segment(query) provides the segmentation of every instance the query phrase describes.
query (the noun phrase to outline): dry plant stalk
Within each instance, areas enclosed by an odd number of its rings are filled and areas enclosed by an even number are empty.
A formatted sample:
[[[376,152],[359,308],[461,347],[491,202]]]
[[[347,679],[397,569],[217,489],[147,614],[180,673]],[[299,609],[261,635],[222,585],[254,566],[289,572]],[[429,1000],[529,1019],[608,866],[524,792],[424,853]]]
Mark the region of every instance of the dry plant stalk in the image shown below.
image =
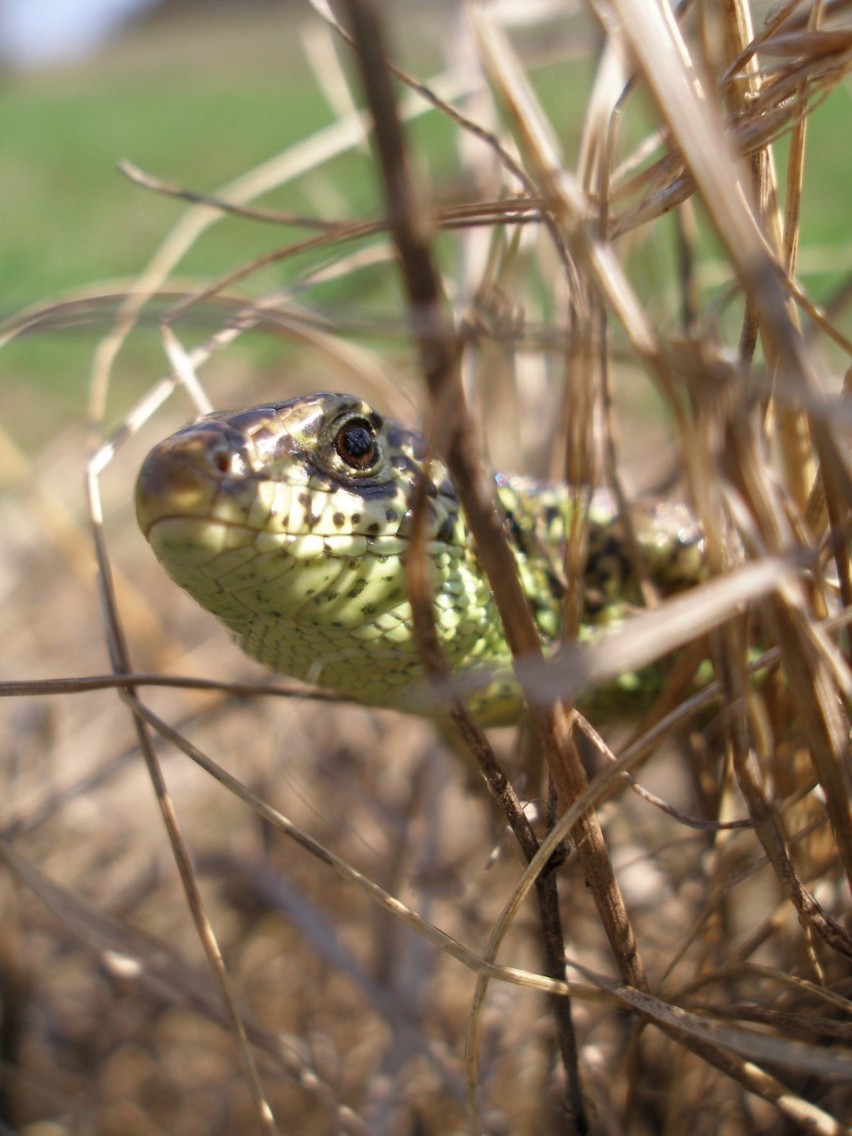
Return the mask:
[[[850,672],[850,281],[817,303],[800,271],[813,157],[808,124],[849,70],[852,42],[842,2],[777,4],[758,28],[746,0],[669,7],[654,0],[589,0],[585,15],[546,16],[558,84],[578,86],[569,47],[585,27],[596,63],[579,124],[565,124],[525,40],[476,3],[453,28],[454,68],[427,83],[399,68],[379,3],[348,0],[346,34],[320,0],[312,51],[368,104],[212,195],[124,166],[139,188],[184,199],[190,207],[131,291],[98,290],[24,313],[0,330],[2,339],[116,312],[95,356],[89,416],[100,437],[89,465],[90,534],[57,504],[64,465],[35,472],[26,517],[42,520],[47,548],[28,546],[9,513],[18,556],[55,574],[51,587],[19,603],[54,636],[48,678],[12,615],[6,631],[18,680],[0,685],[11,707],[60,706],[54,717],[10,716],[3,831],[0,1124],[20,1131],[48,1119],[62,1132],[362,1132],[843,1133],[852,1106]],[[165,403],[178,390],[195,408],[262,401],[263,391],[221,378],[236,345],[260,330],[299,345],[306,358],[274,396],[304,391],[315,366],[409,422],[419,405],[427,439],[451,470],[499,608],[530,708],[521,737],[486,736],[457,700],[452,716],[494,799],[473,793],[426,723],[336,704],[323,695],[249,671],[137,556],[128,531],[129,485],[142,441],[167,433]],[[630,398],[652,386],[672,425],[681,485],[706,531],[707,583],[662,603],[644,578],[645,611],[593,646],[577,642],[588,487],[607,482],[624,505],[631,556]],[[542,652],[495,506],[489,463],[517,451],[518,426],[531,473],[556,472],[574,487],[577,521],[566,544],[565,642],[551,658]],[[307,216],[252,202],[295,180],[309,189],[334,158],[361,147],[368,131],[385,204],[371,216]],[[199,287],[180,283],[180,262],[214,224],[235,215],[269,228],[269,253]],[[660,699],[627,734],[602,711],[588,723],[574,708],[593,689],[664,656],[676,658]],[[163,317],[168,374],[110,431],[106,411],[121,386],[120,360],[148,311]],[[456,199],[421,186],[412,173],[427,163],[409,123],[427,113],[451,123],[459,153]],[[321,311],[310,290],[336,281],[353,298],[371,273],[396,283],[403,281],[393,335],[354,304]],[[428,672],[446,679],[415,528],[407,582]],[[62,639],[69,596],[86,587],[80,554],[94,542],[111,675],[102,675],[90,593]],[[5,439],[0,455],[11,481],[27,480],[22,456]],[[140,751],[169,837],[170,863],[140,770]],[[213,319],[211,338],[186,349],[188,318]],[[552,787],[541,825],[524,805],[541,794],[539,763]],[[287,284],[253,295],[251,278],[274,265]],[[714,682],[696,694],[692,678],[711,659]],[[388,377],[403,366],[412,377],[404,393]]]

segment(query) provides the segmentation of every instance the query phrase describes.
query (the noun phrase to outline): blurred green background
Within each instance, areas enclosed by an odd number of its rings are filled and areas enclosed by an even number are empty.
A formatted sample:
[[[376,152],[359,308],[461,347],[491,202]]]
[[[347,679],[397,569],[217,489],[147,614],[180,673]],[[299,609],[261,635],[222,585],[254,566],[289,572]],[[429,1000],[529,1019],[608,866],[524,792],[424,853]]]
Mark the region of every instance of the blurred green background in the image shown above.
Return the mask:
[[[187,11],[134,23],[93,57],[28,71],[7,69],[0,97],[0,215],[2,222],[0,265],[0,320],[23,309],[86,288],[108,289],[137,275],[184,208],[182,203],[135,187],[117,171],[117,161],[126,158],[162,180],[209,192],[335,120],[305,59],[305,38],[317,22],[307,5],[190,5]],[[103,304],[80,326],[43,330],[16,340],[0,352],[0,421],[30,451],[71,415],[82,420],[93,347],[110,322],[110,310]],[[811,119],[801,254],[802,275],[815,296],[826,297],[850,265],[852,148],[837,143],[849,131],[850,89],[837,90]],[[369,163],[357,151],[344,156],[260,202],[267,207],[326,217],[373,216],[377,209]],[[207,232],[180,267],[181,278],[213,278],[297,237],[297,231],[230,218]],[[575,68],[576,88],[567,92],[545,66],[539,72],[542,92],[569,154],[578,142],[571,121],[580,121],[592,74],[591,63]],[[454,131],[433,114],[415,126],[418,153],[427,155],[435,196],[452,196]],[[407,16],[398,15],[396,43],[404,61],[425,76],[440,63],[440,35],[420,18],[416,37],[407,35]],[[154,320],[145,333],[135,337],[124,364],[146,384],[165,369]],[[331,304],[364,312],[371,296],[361,273],[349,297],[345,280],[324,296]],[[251,289],[283,285],[293,276],[286,263],[252,281]],[[257,335],[253,349],[270,361],[281,343]],[[209,327],[198,313],[204,335],[215,329],[218,312],[209,312]],[[645,279],[655,287],[660,269],[648,263]]]

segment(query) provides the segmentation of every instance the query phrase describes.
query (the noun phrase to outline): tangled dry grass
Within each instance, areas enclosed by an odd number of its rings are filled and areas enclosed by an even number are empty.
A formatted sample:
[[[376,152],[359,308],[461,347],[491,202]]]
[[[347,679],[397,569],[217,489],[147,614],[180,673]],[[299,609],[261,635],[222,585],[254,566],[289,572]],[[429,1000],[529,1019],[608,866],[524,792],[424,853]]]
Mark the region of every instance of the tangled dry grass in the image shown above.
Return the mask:
[[[580,12],[558,4],[531,35],[506,32],[486,8],[475,7],[446,33],[453,67],[425,82],[388,69],[371,4],[343,4],[356,48],[338,47],[373,116],[372,159],[388,207],[373,217],[281,217],[252,203],[293,178],[321,186],[326,164],[363,143],[365,121],[355,112],[207,200],[196,198],[124,301],[94,360],[89,439],[78,424],[46,447],[32,476],[7,437],[3,458],[22,488],[3,503],[4,682],[0,1006],[0,1128],[33,1136],[52,1134],[333,1133],[844,1133],[852,1107],[849,704],[850,520],[848,278],[818,307],[796,269],[808,121],[848,71],[852,43],[845,2],[778,4],[756,30],[748,3],[683,5],[675,16],[654,0],[598,0]],[[676,608],[659,604],[593,651],[566,648],[556,661],[527,661],[530,722],[483,738],[458,708],[457,723],[472,752],[469,770],[430,723],[315,699],[254,669],[162,576],[132,525],[130,485],[146,446],[205,405],[246,405],[322,387],[352,390],[424,429],[452,467],[514,646],[535,655],[526,606],[518,604],[480,470],[483,442],[492,465],[614,487],[628,501],[638,489],[687,495],[707,531],[708,580]],[[180,282],[182,256],[233,211],[268,225],[281,287],[252,292],[257,262],[201,288]],[[671,682],[641,723],[572,720],[567,700],[625,668],[674,652]],[[164,304],[168,374],[114,427],[123,352],[140,318]],[[398,126],[394,92],[405,116],[442,115],[456,133],[454,186],[429,192],[407,172],[426,163]],[[564,152],[561,101],[539,102],[537,55],[566,87],[579,42],[592,62],[578,152]],[[319,306],[328,282],[364,280],[394,320]],[[250,374],[239,343],[264,331],[282,337],[288,375]],[[482,789],[478,762],[494,781],[504,769],[529,809],[506,815]],[[89,453],[89,526],[67,508],[68,491]],[[187,345],[192,311],[216,312],[221,325],[208,341]],[[15,319],[6,334],[34,331],[61,311],[55,304]],[[692,697],[695,661],[713,659],[713,698]],[[129,174],[157,191],[194,196],[132,169]],[[549,857],[564,839],[572,851],[554,870]],[[391,300],[399,266],[408,305]]]

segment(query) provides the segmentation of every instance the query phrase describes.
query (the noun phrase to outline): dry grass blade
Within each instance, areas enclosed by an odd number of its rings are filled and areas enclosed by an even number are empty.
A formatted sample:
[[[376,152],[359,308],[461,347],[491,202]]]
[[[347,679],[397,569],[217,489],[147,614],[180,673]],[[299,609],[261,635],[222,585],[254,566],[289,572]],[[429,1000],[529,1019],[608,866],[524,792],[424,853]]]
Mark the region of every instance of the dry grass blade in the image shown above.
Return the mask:
[[[564,645],[554,660],[541,663],[524,660],[519,669],[531,701],[545,704],[560,697],[574,703],[583,694],[612,680],[627,671],[638,670],[712,630],[741,611],[743,606],[778,588],[793,572],[790,564],[768,558],[743,567],[686,595],[666,601],[652,613],[638,615],[604,642],[585,646],[577,643]]]
[[[116,918],[107,916],[95,906],[69,891],[58,887],[22,857],[5,841],[0,841],[0,855],[6,865],[41,901],[62,924],[101,956],[105,964],[127,979],[138,981],[169,1002],[180,1002],[192,1006],[227,1031],[228,1022],[203,973],[191,971],[179,957],[174,956],[166,943],[153,940]],[[308,1082],[317,1075],[299,1063],[296,1048],[289,1049],[283,1039],[263,1027],[260,1022],[246,1015],[247,1032],[253,1044],[286,1067],[288,1073]]]
[[[483,484],[481,456],[476,445],[473,421],[466,407],[459,368],[459,342],[441,300],[439,278],[430,246],[432,234],[419,205],[386,61],[383,31],[376,6],[369,0],[351,0],[347,5],[367,99],[371,112],[393,236],[410,305],[412,326],[417,338],[422,370],[432,403],[431,441],[447,462],[481,553],[484,567],[494,588],[510,647],[519,654],[538,647],[538,640],[508,544],[501,531],[493,490]],[[589,1131],[579,1077],[577,1046],[569,1002],[557,999],[552,1003],[567,1086],[563,1105],[569,1130],[580,1134]],[[543,880],[538,890],[542,922],[542,943],[546,970],[555,980],[563,977],[563,937],[553,879]],[[542,741],[554,736],[552,725],[544,718],[537,724]],[[552,744],[546,755],[552,769],[565,758]],[[471,1115],[476,1116],[475,1079],[468,1098]],[[521,825],[524,852],[530,856],[535,850]],[[424,646],[427,657],[433,653],[425,636]],[[509,817],[524,815],[513,809]],[[483,752],[481,742],[474,752]]]
[[[372,900],[384,906],[391,915],[414,929],[446,953],[476,973],[495,979],[553,994],[566,1000],[574,991],[583,997],[595,996],[590,987],[569,987],[566,982],[519,969],[494,965],[428,922],[321,844],[241,783],[144,706],[127,696],[134,704],[135,709],[156,731],[175,745],[219,783],[286,836],[307,848],[315,859],[331,868],[353,886],[366,892]]]

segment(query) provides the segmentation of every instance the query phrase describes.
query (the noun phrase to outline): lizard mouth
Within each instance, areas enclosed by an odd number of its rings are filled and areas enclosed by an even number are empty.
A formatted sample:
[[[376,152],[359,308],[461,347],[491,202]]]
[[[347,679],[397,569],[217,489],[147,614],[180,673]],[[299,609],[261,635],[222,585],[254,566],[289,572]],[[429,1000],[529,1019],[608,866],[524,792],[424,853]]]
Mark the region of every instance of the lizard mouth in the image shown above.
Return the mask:
[[[218,455],[208,431],[190,428],[156,446],[146,457],[136,481],[135,502],[137,521],[145,537],[150,541],[157,526],[175,520],[191,521],[215,517],[221,523],[245,523],[245,509],[236,499],[246,493],[246,479],[235,480],[230,464],[226,466]],[[229,519],[226,506],[230,500],[234,505],[233,514]]]

